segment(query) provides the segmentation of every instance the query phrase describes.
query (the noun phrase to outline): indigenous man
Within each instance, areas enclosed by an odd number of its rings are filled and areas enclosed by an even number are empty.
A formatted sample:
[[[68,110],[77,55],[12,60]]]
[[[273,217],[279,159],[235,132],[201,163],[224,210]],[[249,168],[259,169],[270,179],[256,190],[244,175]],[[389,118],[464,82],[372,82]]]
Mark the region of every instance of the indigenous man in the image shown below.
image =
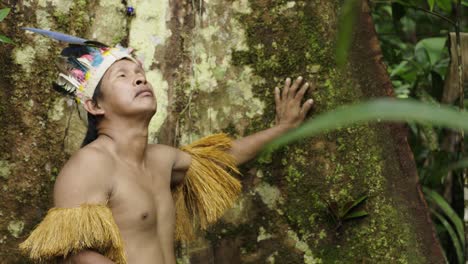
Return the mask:
[[[148,125],[156,110],[157,101],[152,86],[147,80],[141,63],[131,55],[131,49],[120,47],[111,48],[103,44],[58,33],[29,28],[28,30],[71,43],[61,54],[60,73],[57,83],[64,91],[73,96],[88,113],[88,132],[82,146],[66,163],[57,177],[54,188],[54,206],[25,242],[19,247],[35,261],[58,261],[62,263],[124,264],[175,264],[174,239],[189,240],[194,236],[194,228],[204,229],[219,218],[235,201],[241,190],[240,182],[229,174],[238,172],[235,167],[253,158],[265,144],[289,130],[301,124],[312,105],[312,99],[300,104],[309,85],[300,77],[293,82],[287,78],[283,89],[275,88],[276,114],[276,126],[237,140],[232,140],[224,134],[208,136],[180,149],[158,144],[148,144]]]

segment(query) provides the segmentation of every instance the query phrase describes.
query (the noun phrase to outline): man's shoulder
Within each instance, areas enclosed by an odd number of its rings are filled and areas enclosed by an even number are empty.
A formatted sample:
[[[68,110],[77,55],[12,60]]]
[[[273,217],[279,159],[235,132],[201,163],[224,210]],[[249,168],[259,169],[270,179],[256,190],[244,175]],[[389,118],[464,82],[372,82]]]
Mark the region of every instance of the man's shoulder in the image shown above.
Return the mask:
[[[80,149],[74,153],[72,155],[66,163],[64,168],[68,166],[77,167],[85,166],[85,167],[93,169],[105,168],[107,167],[103,165],[110,165],[114,160],[110,154],[104,149],[96,146],[92,146],[88,145]]]
[[[168,158],[176,154],[177,148],[168,145],[160,144],[148,144],[148,152],[151,157],[158,157],[164,158],[164,157]]]
[[[92,182],[105,181],[110,175],[112,168],[114,168],[112,157],[105,150],[92,146],[86,146],[73,153],[72,155],[64,165],[57,176],[56,185],[62,183],[67,185],[72,184],[86,184],[86,182]]]

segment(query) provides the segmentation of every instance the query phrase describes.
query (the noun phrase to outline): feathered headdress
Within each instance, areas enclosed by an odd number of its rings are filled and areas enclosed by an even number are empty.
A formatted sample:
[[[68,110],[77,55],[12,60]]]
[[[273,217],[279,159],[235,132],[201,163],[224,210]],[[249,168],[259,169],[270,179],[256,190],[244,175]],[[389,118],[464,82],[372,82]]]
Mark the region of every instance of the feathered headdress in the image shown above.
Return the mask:
[[[86,99],[91,99],[99,82],[109,67],[115,62],[121,59],[127,58],[139,64],[142,64],[131,55],[133,49],[120,46],[112,47],[99,42],[85,39],[61,33],[35,28],[23,27],[22,29],[43,35],[53,39],[68,43],[68,47],[64,48],[61,52],[57,62],[60,73],[54,85],[56,89],[74,97],[78,103],[84,104]]]

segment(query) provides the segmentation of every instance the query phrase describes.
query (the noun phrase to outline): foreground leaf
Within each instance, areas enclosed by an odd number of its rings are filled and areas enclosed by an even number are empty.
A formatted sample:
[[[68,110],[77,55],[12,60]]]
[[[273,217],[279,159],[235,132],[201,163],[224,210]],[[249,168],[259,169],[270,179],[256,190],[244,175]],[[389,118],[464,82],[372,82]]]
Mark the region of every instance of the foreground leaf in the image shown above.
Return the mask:
[[[419,102],[411,99],[398,100],[394,99],[377,99],[375,100],[341,107],[337,109],[312,118],[296,129],[289,132],[270,143],[265,148],[267,152],[298,140],[352,125],[364,123],[370,121],[390,121],[415,122],[450,128],[455,130],[460,129],[468,131],[468,113],[459,111],[453,108],[445,106],[436,106]]]
[[[336,55],[336,62],[338,66],[342,66],[346,63],[349,47],[351,46],[353,26],[359,9],[358,8],[361,2],[357,0],[349,0],[344,3],[341,11],[338,34],[337,38]]]

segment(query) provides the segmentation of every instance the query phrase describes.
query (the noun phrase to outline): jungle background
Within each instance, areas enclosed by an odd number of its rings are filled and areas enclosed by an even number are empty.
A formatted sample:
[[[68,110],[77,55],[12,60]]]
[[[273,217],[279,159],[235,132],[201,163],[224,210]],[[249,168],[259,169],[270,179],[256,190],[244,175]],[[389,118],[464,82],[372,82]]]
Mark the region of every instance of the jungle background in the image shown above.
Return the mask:
[[[448,34],[456,30],[455,24],[458,18],[461,32],[467,32],[466,1],[459,6],[453,1],[395,1],[391,3],[387,1],[372,1],[373,5],[372,13],[386,63],[392,82],[396,96],[402,98],[412,98],[433,104],[450,104],[454,106],[460,106],[458,88],[454,89],[455,84],[458,80],[452,76],[454,72],[450,72],[450,57],[454,50],[449,51],[450,43],[454,44],[454,37],[450,41]],[[419,178],[422,185],[429,190],[434,191],[441,195],[447,203],[440,200],[431,206],[450,206],[456,213],[451,220],[449,215],[442,216],[435,211],[434,216],[438,236],[444,248],[450,263],[459,263],[456,254],[460,255],[463,245],[450,228],[445,221],[453,223],[460,223],[463,218],[464,204],[462,171],[448,169],[460,159],[460,138],[451,131],[427,125],[409,124],[410,130],[409,134],[411,147],[417,164]],[[429,191],[424,195],[432,196]],[[461,53],[467,52],[465,47]]]
[[[457,65],[449,51],[455,40],[447,35],[458,27],[462,33],[468,30],[467,2],[446,0],[370,1],[125,1],[40,1],[2,1],[0,15],[0,114],[2,126],[0,148],[0,174],[2,182],[0,213],[0,263],[28,263],[15,248],[45,214],[51,203],[51,187],[60,168],[70,155],[77,150],[85,130],[72,101],[63,98],[49,87],[54,79],[54,65],[49,61],[60,49],[60,44],[44,38],[23,33],[21,26],[39,27],[99,40],[111,44],[121,43],[137,48],[159,99],[158,113],[151,125],[151,141],[176,146],[214,132],[224,131],[234,136],[242,136],[269,126],[273,120],[272,89],[286,78],[301,75],[317,84],[317,90],[308,94],[317,101],[312,118],[343,105],[389,95],[403,99],[413,98],[437,108],[442,104],[456,109],[466,104],[459,95]],[[339,129],[311,139],[305,139],[261,156],[242,168],[245,190],[236,208],[228,212],[222,221],[193,243],[178,245],[178,263],[423,263],[464,263],[465,237],[463,223],[463,174],[465,148],[459,132],[445,129],[427,122],[410,122],[406,125],[368,124]],[[427,203],[419,197],[418,191],[423,190]],[[128,13],[127,6],[135,7],[135,14]],[[378,36],[380,49],[373,41]],[[417,176],[422,188],[412,179]],[[407,136],[412,153],[407,149]],[[340,66],[340,57],[346,65]]]

